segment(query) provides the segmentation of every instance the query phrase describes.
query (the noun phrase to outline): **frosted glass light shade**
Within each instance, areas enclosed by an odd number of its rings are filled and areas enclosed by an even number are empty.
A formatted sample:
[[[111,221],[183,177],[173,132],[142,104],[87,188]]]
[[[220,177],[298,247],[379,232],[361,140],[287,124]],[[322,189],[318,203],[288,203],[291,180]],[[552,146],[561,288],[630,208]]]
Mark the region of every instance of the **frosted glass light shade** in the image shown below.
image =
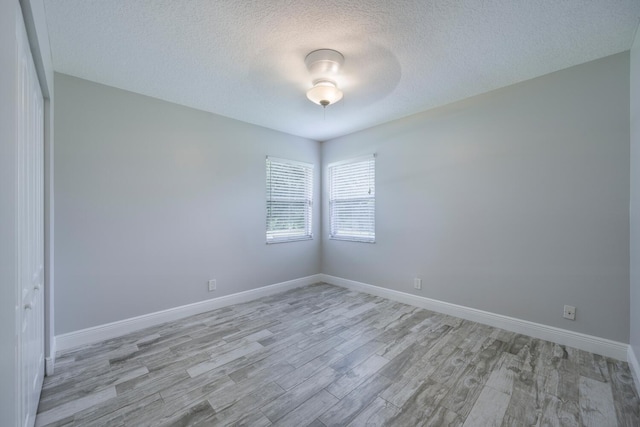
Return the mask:
[[[344,94],[337,87],[335,83],[327,80],[323,80],[315,83],[313,88],[309,89],[307,93],[308,99],[315,103],[324,107],[335,103],[341,100]]]

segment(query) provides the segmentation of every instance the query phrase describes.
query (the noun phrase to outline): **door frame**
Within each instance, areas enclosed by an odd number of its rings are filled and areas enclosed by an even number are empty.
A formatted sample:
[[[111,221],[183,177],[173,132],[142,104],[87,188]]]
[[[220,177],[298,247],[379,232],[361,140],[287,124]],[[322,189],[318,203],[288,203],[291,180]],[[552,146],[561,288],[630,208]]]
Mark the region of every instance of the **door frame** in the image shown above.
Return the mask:
[[[54,371],[56,347],[55,338],[54,305],[54,285],[55,281],[54,268],[54,168],[54,74],[50,48],[50,44],[45,11],[44,0],[12,0],[14,4],[18,4],[21,9],[30,46],[44,101],[44,247],[44,268],[45,272],[44,285],[45,323],[45,366],[47,375],[51,375]]]
[[[15,403],[18,413],[15,424],[24,427],[32,427],[36,421],[37,409],[44,377],[44,275],[44,121],[44,98],[33,58],[32,46],[29,41],[21,8],[16,6],[14,15],[15,41],[15,70],[13,76],[13,108],[15,116],[15,137],[11,142],[14,154],[12,172],[7,178],[13,185],[13,190],[8,195],[8,204],[14,211],[13,230],[15,277],[13,285],[15,289],[15,353],[16,377],[14,394],[17,398]]]

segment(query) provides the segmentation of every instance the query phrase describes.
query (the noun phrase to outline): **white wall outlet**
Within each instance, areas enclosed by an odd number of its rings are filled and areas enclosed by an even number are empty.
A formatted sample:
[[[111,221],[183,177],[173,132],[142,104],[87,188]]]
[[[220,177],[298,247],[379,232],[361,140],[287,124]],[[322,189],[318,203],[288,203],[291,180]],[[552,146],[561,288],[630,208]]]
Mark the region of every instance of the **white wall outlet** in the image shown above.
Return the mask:
[[[216,290],[216,280],[214,279],[208,281],[208,288],[209,292],[211,292]]]
[[[421,278],[414,278],[414,288],[420,290],[422,287],[422,282]]]
[[[563,317],[570,320],[575,320],[576,310],[576,308],[572,306],[566,305],[564,307]]]

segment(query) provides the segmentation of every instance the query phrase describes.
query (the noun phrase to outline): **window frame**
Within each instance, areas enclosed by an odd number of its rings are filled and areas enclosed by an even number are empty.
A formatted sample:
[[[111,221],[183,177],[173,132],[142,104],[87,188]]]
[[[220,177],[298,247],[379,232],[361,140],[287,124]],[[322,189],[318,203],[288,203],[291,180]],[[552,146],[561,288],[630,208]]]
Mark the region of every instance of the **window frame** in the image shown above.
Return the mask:
[[[376,153],[353,158],[327,164],[329,211],[329,239],[365,243],[376,243],[375,198]],[[367,176],[369,189],[369,195],[362,196],[362,194],[348,198],[343,198],[337,197],[335,187],[339,184],[335,179],[336,173],[342,167],[354,165],[359,163],[369,163]],[[343,230],[337,229],[337,222],[347,222],[344,218],[340,221],[337,217],[339,213],[336,208],[337,202],[341,201],[344,202],[364,201],[367,200],[371,201],[370,214],[371,219],[369,227],[371,231],[369,234],[357,233],[353,233],[347,230]],[[365,214],[368,208],[358,208],[356,205],[355,209],[361,209]],[[354,178],[359,174],[353,173]],[[343,184],[348,180],[343,179]]]
[[[267,244],[285,243],[290,242],[309,240],[313,240],[313,191],[314,165],[310,163],[270,156],[266,156],[265,168],[266,176],[266,204],[265,208],[266,224],[266,232],[265,236]],[[304,194],[302,198],[286,199],[276,195],[274,198],[274,191],[272,167],[275,163],[280,168],[288,166],[295,168],[303,168],[303,181],[300,185],[304,186]],[[273,211],[272,207],[274,202],[287,203],[304,203],[304,230],[300,229],[300,233],[288,233],[284,230],[279,230],[276,228],[270,229],[271,222],[279,216],[273,215]]]

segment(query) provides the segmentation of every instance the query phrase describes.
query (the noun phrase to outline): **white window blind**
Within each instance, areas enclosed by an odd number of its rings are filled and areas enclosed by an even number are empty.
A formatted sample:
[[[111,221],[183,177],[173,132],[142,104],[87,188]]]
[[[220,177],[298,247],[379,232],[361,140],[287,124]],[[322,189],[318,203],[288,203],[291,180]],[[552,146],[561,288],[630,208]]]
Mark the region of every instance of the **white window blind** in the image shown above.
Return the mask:
[[[335,239],[365,242],[375,242],[375,154],[364,157],[335,163],[328,165],[329,179],[330,238]]]
[[[296,161],[267,157],[266,162],[266,193],[267,198],[266,229],[266,237],[267,243],[275,243],[307,239],[312,239],[312,197],[313,165]]]

